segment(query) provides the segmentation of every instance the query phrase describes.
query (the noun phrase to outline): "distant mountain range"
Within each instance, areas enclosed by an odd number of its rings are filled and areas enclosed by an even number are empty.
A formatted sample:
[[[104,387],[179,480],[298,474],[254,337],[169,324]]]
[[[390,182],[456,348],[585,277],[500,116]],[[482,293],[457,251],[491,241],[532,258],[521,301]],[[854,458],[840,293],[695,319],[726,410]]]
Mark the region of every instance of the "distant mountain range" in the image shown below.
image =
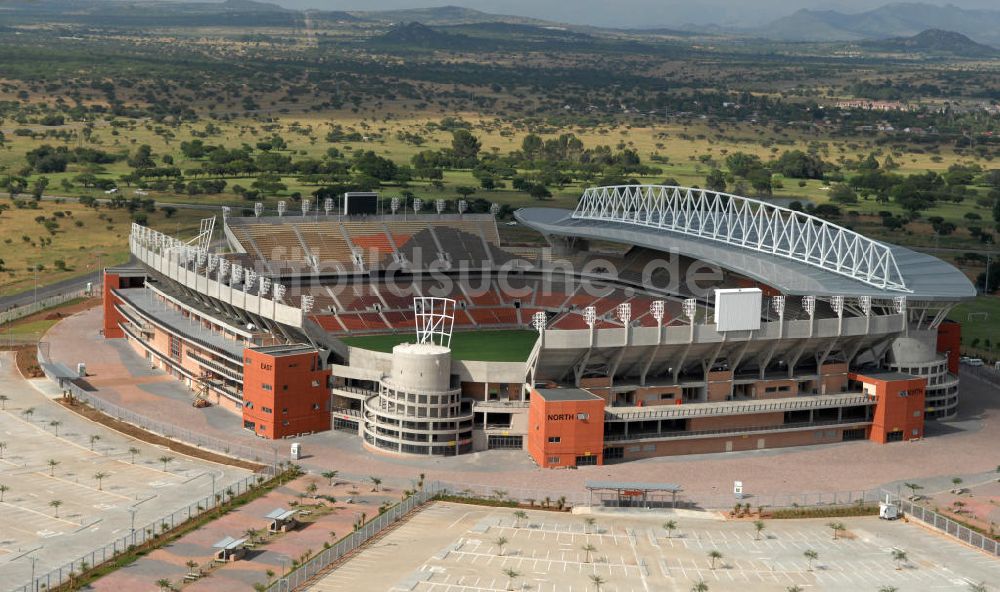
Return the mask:
[[[988,58],[1000,56],[1000,50],[984,44],[977,43],[966,36],[959,33],[937,29],[930,29],[910,37],[899,37],[881,40],[873,40],[860,42],[862,46],[872,49],[891,52],[915,52],[925,54],[945,54],[963,57],[976,58]]]
[[[744,31],[747,33],[774,40],[819,42],[828,41],[855,41],[914,36],[930,29],[944,30],[959,33],[978,43],[1000,46],[1000,10],[967,10],[952,6],[940,6],[923,3],[892,3],[862,13],[846,14],[835,11],[800,10],[761,27]]]

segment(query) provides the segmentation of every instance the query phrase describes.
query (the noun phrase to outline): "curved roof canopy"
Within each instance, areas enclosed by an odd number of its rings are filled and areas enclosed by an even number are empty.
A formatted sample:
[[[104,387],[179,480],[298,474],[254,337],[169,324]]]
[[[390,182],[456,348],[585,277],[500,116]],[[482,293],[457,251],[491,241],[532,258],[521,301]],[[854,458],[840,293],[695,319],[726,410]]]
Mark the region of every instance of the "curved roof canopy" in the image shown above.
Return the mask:
[[[880,242],[816,217],[754,199],[695,188],[641,185],[591,188],[585,191],[575,211],[547,208],[526,208],[515,213],[518,220],[543,234],[617,242],[680,254],[729,269],[778,289],[787,295],[906,296],[912,300],[958,300],[975,296],[975,287],[959,270],[937,258],[894,245]]]

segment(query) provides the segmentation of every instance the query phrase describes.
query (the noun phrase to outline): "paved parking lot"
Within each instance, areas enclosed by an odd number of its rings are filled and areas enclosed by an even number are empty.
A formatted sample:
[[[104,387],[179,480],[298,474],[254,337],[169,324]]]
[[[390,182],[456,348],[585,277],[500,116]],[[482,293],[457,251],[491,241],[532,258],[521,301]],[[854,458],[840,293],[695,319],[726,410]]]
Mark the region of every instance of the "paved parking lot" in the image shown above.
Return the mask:
[[[752,522],[719,520],[715,514],[664,514],[648,515],[594,514],[594,525],[587,524],[583,515],[529,510],[527,519],[516,525],[513,511],[437,502],[311,587],[315,591],[374,590],[457,592],[528,590],[535,592],[579,592],[595,590],[595,575],[605,592],[689,591],[696,582],[703,581],[713,590],[748,592],[785,590],[795,585],[809,591],[877,590],[883,586],[894,586],[900,591],[967,591],[972,582],[1000,583],[1000,561],[911,524],[867,518],[843,518],[847,530],[835,541],[826,520],[770,520],[758,538]],[[661,524],[673,519],[678,525],[669,538]],[[904,550],[907,560],[893,561],[893,549]],[[819,554],[811,564],[804,554],[809,549]],[[721,552],[714,565],[709,552]],[[506,540],[501,553],[499,540]]]
[[[31,571],[31,558],[36,558],[35,572],[41,575],[130,532],[133,522],[137,528],[211,494],[214,480],[219,491],[250,472],[191,458],[134,440],[76,415],[46,396],[60,394],[48,380],[26,381],[21,378],[9,353],[0,356],[0,393],[7,397],[0,412],[0,442],[4,443],[0,465],[0,484],[4,487],[0,513],[0,582],[3,590],[28,581]],[[133,461],[129,448],[140,449]],[[159,458],[171,457],[165,464]]]

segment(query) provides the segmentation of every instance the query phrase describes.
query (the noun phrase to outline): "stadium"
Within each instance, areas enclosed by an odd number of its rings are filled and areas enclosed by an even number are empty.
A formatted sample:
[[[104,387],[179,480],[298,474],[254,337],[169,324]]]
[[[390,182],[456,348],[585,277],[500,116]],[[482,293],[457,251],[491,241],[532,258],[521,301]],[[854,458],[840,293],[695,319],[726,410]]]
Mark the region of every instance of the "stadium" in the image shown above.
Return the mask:
[[[516,222],[540,235],[534,245],[502,245],[494,213],[445,213],[443,200],[428,214],[418,199],[408,203],[360,193],[314,205],[303,199],[301,213],[289,214],[283,202],[271,217],[259,203],[252,215],[237,217],[224,210],[220,243],[213,218],[203,221],[200,234],[186,241],[134,224],[129,245],[137,263],[104,271],[104,336],[127,341],[146,361],[189,385],[193,397],[230,409],[244,428],[263,438],[279,439],[332,430],[356,434],[372,452],[400,455],[455,455],[492,449],[523,449],[542,468],[592,465],[666,455],[735,451],[866,439],[886,443],[923,438],[925,422],[951,418],[959,405],[959,325],[945,320],[951,306],[976,294],[973,285],[959,270],[931,256],[870,239],[828,221],[761,201],[695,188],[637,185],[586,189],[574,210],[529,207],[515,212]]]

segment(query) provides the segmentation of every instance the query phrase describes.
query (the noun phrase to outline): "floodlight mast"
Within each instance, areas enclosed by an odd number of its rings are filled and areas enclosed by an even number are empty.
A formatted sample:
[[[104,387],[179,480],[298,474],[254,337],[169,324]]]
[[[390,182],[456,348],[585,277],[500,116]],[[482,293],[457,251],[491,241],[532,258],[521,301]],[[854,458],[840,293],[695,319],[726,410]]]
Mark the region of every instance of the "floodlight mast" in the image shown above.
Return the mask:
[[[287,204],[284,200],[277,202],[277,208],[278,216],[281,217],[283,216],[287,208]]]
[[[264,204],[261,202],[256,202],[254,206],[254,213],[255,217],[259,218],[262,214],[264,210]]]
[[[430,344],[450,348],[451,340],[453,331],[456,301],[450,298],[428,297],[414,297],[413,301],[416,335],[418,344]]]
[[[440,215],[445,211],[446,207],[446,203],[444,199],[437,199],[435,204],[437,213]]]

